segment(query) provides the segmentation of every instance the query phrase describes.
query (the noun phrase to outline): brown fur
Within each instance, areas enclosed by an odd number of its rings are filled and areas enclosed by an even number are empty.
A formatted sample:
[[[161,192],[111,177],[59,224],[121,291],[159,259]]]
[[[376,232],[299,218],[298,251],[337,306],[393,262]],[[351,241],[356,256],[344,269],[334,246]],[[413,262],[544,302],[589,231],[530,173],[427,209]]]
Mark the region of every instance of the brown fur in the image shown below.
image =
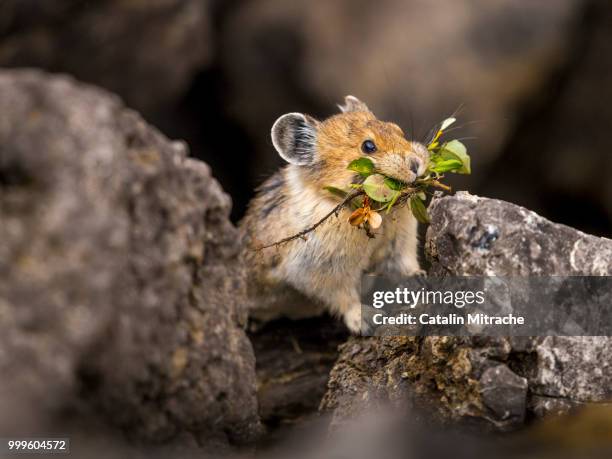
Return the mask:
[[[244,239],[243,257],[249,272],[249,296],[253,301],[253,315],[276,315],[280,312],[290,316],[300,314],[308,304],[313,302],[343,316],[350,329],[356,333],[359,329],[360,302],[358,289],[362,273],[384,262],[385,268],[394,269],[406,275],[420,272],[417,256],[416,222],[408,208],[400,208],[383,217],[383,224],[375,233],[375,239],[369,239],[364,231],[348,224],[349,209],[343,210],[338,217],[331,217],[305,240],[298,239],[279,246],[258,251],[257,248],[297,233],[315,223],[339,203],[339,199],[322,189],[326,186],[344,188],[358,178],[354,172],[347,170],[347,165],[353,160],[363,156],[368,156],[382,173],[410,183],[427,168],[428,154],[424,147],[406,139],[401,129],[395,124],[378,120],[363,103],[349,96],[345,113],[337,114],[320,123],[304,117],[317,135],[311,162],[307,165],[288,164],[259,187],[240,226]],[[374,154],[366,155],[360,150],[364,140],[373,140],[378,150]],[[280,143],[291,145],[289,134],[283,131]],[[284,151],[285,156],[291,156],[291,152]],[[417,175],[412,169],[418,166]]]

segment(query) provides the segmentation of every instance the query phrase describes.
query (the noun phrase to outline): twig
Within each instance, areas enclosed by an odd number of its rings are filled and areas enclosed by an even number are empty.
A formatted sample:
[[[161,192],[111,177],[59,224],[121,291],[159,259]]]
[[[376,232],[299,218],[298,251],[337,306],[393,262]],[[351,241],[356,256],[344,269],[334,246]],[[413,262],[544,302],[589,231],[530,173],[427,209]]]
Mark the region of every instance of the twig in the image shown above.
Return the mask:
[[[404,204],[414,195],[420,192],[427,192],[426,188],[422,188],[418,186],[416,187],[402,189],[401,195],[396,202],[394,206],[399,206]],[[421,185],[431,186],[442,189],[448,192],[452,190],[450,186],[442,183],[438,180],[433,179],[425,181]]]
[[[402,193],[402,194],[397,200],[394,207],[398,207],[403,205],[407,203],[407,202],[413,195],[417,193],[417,191],[413,189],[410,190]]]
[[[437,180],[432,180],[430,184],[432,186],[439,188],[448,192],[451,192],[452,190],[453,189],[449,186],[440,182]]]
[[[355,190],[344,198],[342,202],[340,203],[321,219],[311,226],[291,236],[282,239],[273,243],[255,248],[254,250],[258,251],[277,246],[298,239],[307,240],[307,235],[315,230],[329,218],[333,215],[337,216],[341,209],[358,197],[367,194],[362,190]],[[435,179],[432,179],[422,182],[421,186],[402,189],[401,195],[395,204],[399,206],[405,204],[414,194],[425,190],[420,187],[424,185],[436,187],[447,191],[451,191],[450,187]],[[370,238],[375,237],[366,226],[366,232]],[[443,176],[438,177],[442,178]]]
[[[272,247],[278,246],[299,238],[306,240],[306,235],[313,231],[333,215],[337,216],[341,209],[348,204],[354,199],[366,193],[362,190],[355,190],[355,191],[346,196],[346,198],[339,204],[321,219],[311,226],[294,235],[282,239],[276,242],[256,248],[254,249],[257,251]]]

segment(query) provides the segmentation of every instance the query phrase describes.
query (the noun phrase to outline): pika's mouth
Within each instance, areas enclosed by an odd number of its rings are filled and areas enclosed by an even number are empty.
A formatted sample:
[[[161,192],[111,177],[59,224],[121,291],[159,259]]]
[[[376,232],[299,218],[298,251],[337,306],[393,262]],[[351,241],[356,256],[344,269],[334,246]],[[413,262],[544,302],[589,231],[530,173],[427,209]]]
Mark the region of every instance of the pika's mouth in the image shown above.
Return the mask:
[[[416,179],[425,174],[427,168],[429,163],[429,152],[423,144],[416,142],[410,142],[409,148],[405,150],[387,152],[374,160],[375,168],[382,174],[394,179],[411,185]]]
[[[381,158],[378,158],[374,164],[377,171],[386,176],[407,184],[413,183],[418,178],[421,167],[421,163],[419,159],[413,156],[399,153],[390,153]]]

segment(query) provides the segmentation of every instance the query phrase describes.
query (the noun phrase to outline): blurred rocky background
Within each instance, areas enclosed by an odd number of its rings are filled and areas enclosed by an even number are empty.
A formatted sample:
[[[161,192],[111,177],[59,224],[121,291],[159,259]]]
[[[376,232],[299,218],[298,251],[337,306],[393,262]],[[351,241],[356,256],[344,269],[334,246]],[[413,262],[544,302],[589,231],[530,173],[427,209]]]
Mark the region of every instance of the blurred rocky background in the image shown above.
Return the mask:
[[[399,0],[314,2],[307,0],[57,0],[0,0],[0,67],[32,66],[55,72],[65,72],[115,92],[169,137],[186,139],[193,155],[206,161],[234,201],[232,220],[240,219],[255,187],[281,163],[269,141],[269,128],[277,116],[288,111],[304,111],[320,117],[328,116],[345,94],[354,94],[366,101],[380,117],[397,121],[411,136],[422,140],[435,123],[458,110],[463,128],[454,134],[466,139],[474,159],[474,175],[454,180],[457,187],[524,205],[546,217],[598,235],[612,235],[612,181],[606,179],[612,171],[607,135],[612,117],[612,5],[604,0],[547,0],[450,1]]]
[[[350,339],[341,324],[326,317],[276,322],[246,333],[245,293],[235,227],[257,185],[281,163],[269,140],[269,128],[277,116],[291,110],[327,117],[347,93],[363,98],[381,118],[396,120],[412,138],[424,139],[435,123],[458,111],[462,130],[454,132],[471,147],[474,175],[454,178],[454,186],[488,198],[460,195],[435,201],[426,247],[432,271],[455,274],[510,273],[589,274],[609,274],[611,244],[612,226],[612,167],[606,141],[612,118],[612,4],[604,0],[466,0],[296,1],[265,0],[0,0],[0,375],[0,431],[17,434],[29,430],[80,432],[94,457],[106,457],[104,447],[118,426],[133,444],[169,443],[199,454],[277,446],[288,431],[305,428],[321,412],[340,425],[361,411],[389,402],[407,403],[411,418],[428,425],[421,412],[450,424],[460,421],[494,430],[516,430],[544,415],[597,405],[586,423],[575,417],[526,431],[563,448],[579,437],[579,457],[585,457],[583,444],[610,447],[610,339],[544,339],[540,340]],[[474,238],[485,236],[491,224],[499,229],[493,244],[473,257]],[[303,457],[330,456],[325,434],[307,438],[320,449]],[[364,444],[333,439],[343,454]],[[527,209],[489,198],[500,198],[538,212],[524,222]],[[520,263],[507,263],[513,253],[527,254]],[[589,236],[553,222],[564,223],[594,235]],[[456,445],[445,437],[439,445]]]

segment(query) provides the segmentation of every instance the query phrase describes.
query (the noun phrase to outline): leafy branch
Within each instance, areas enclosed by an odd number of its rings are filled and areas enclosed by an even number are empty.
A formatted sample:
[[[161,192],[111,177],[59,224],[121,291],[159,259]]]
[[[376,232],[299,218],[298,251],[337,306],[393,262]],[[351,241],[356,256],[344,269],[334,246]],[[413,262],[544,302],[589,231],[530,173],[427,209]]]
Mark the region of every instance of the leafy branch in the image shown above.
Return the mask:
[[[425,204],[429,187],[438,188],[450,193],[451,187],[441,182],[446,172],[464,174],[471,174],[471,161],[464,144],[458,140],[443,142],[439,141],[446,130],[457,121],[452,116],[441,123],[434,137],[427,147],[430,153],[430,163],[426,173],[411,184],[407,184],[378,172],[370,158],[362,157],[350,162],[347,169],[356,172],[364,178],[363,183],[350,185],[351,192],[328,185],[325,190],[342,199],[340,203],[320,220],[311,226],[294,235],[258,248],[260,250],[280,245],[298,239],[306,240],[308,235],[333,215],[337,216],[344,207],[352,206],[354,210],[348,220],[351,225],[364,229],[369,237],[374,237],[371,230],[380,227],[383,219],[379,212],[384,211],[388,214],[394,207],[408,204],[414,216],[420,223],[429,223],[429,218]],[[360,202],[354,203],[357,197],[364,197]]]

